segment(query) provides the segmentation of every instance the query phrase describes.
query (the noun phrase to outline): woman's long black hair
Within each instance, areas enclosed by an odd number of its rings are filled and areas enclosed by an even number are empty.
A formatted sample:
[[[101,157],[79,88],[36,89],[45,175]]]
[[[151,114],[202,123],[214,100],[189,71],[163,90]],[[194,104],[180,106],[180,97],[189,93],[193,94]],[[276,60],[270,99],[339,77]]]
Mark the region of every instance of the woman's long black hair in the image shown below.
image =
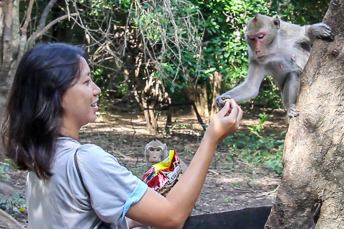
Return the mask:
[[[79,76],[80,61],[81,57],[85,57],[85,53],[83,49],[77,46],[60,43],[52,43],[48,44],[41,44],[28,51],[24,55],[19,63],[10,92],[6,109],[5,118],[1,130],[1,138],[5,147],[6,155],[14,161],[19,169],[34,171],[40,179],[47,179],[52,175],[50,171],[51,163],[54,156],[55,141],[58,136],[63,112],[61,104],[63,93],[70,87],[71,87]]]

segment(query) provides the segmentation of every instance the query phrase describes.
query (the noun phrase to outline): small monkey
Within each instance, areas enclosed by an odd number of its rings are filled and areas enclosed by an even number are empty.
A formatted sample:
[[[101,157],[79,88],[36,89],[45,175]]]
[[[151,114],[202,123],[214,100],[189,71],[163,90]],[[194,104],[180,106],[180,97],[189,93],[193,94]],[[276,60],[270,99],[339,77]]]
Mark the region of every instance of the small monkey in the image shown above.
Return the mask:
[[[166,144],[165,144],[158,140],[153,140],[151,141],[145,145],[144,153],[144,157],[146,161],[147,165],[147,167],[151,167],[153,164],[161,162],[169,156],[169,150]],[[158,190],[160,194],[165,196],[170,190],[174,185],[175,183],[170,186],[165,187],[161,190]],[[179,157],[180,164],[181,174],[186,170],[187,166]],[[159,229],[155,227],[145,226],[147,227],[140,227],[143,229]]]
[[[266,75],[271,75],[278,86],[281,92],[283,104],[287,111],[287,113],[290,118],[298,116],[298,112],[296,109],[296,101],[299,93],[300,85],[300,75],[309,58],[310,50],[315,39],[320,39],[328,41],[334,41],[334,36],[330,27],[323,23],[301,26],[282,21],[277,17],[270,17],[258,14],[247,23],[245,34],[245,38],[248,45],[249,63],[249,68],[247,77],[243,83],[217,97],[216,102],[219,107],[223,106],[226,99],[232,98],[239,102],[248,100],[254,98],[258,95],[260,86],[263,80]]]
[[[153,164],[163,161],[164,159],[168,157],[169,153],[168,150],[167,145],[158,140],[153,140],[145,145],[144,156],[148,167],[149,167]]]

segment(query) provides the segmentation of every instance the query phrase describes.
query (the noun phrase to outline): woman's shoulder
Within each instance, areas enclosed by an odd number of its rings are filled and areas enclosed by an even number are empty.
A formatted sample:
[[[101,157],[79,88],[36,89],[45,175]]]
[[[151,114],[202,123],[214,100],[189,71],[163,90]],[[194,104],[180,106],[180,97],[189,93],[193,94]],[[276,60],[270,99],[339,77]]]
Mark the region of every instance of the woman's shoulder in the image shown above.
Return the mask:
[[[81,144],[78,149],[78,151],[83,152],[90,152],[101,153],[99,154],[103,153],[107,153],[104,149],[97,145],[93,144]]]
[[[109,162],[113,163],[114,161],[117,162],[117,159],[111,154],[105,151],[104,149],[97,145],[93,144],[84,144],[80,145],[77,151],[78,160],[80,157],[80,161],[91,163],[105,163]]]

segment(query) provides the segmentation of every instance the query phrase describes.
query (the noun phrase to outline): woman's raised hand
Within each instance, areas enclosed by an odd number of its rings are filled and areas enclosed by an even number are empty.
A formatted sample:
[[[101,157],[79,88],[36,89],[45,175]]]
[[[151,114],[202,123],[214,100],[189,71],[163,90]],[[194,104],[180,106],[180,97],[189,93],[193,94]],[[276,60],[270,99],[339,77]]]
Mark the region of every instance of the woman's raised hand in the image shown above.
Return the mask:
[[[214,140],[217,144],[220,141],[229,134],[233,133],[234,132],[239,128],[241,119],[242,119],[243,112],[238,104],[232,99],[231,99],[227,101],[226,102],[223,108],[217,113],[213,116],[207,129],[205,135],[210,138]]]

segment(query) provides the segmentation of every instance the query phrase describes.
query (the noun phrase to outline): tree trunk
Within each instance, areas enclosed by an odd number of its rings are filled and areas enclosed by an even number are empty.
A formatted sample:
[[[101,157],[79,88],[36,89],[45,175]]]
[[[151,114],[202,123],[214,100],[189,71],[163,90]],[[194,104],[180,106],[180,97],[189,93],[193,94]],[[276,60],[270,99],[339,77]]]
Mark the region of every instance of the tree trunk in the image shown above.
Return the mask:
[[[336,34],[335,41],[330,43],[321,40],[315,41],[310,58],[302,76],[301,91],[296,108],[300,111],[300,117],[291,119],[285,142],[284,159],[284,170],[282,180],[277,192],[277,196],[265,228],[297,228],[344,228],[344,103],[344,23],[340,19],[344,13],[344,0],[332,0],[323,21],[328,24]]]
[[[211,97],[213,102],[212,103],[210,111],[210,115],[211,117],[214,113],[215,114],[217,108],[216,103],[216,96],[220,95],[221,86],[222,76],[219,72],[216,71],[212,76],[212,95]]]
[[[201,126],[204,132],[205,131],[206,131],[207,126],[205,124],[203,121],[203,120],[199,112],[198,111],[196,104],[193,102],[192,103],[193,110],[196,116],[198,122]]]
[[[157,126],[157,122],[156,118],[154,114],[154,110],[151,109],[154,109],[150,107],[148,102],[147,102],[146,98],[141,98],[142,102],[140,104],[141,108],[143,111],[146,123],[147,128],[150,134],[155,135],[157,134],[158,130]]]
[[[170,104],[167,108],[166,112],[166,116],[165,131],[167,135],[168,133],[168,136],[171,132],[172,124],[172,117],[173,109],[171,105]]]
[[[3,116],[3,110],[5,105],[6,97],[11,81],[15,66],[16,60],[16,55],[18,54],[19,42],[19,1],[8,0],[0,2],[0,123]]]
[[[194,92],[195,92],[195,96],[194,94],[195,100],[195,104],[197,107],[197,109],[201,116],[208,118],[209,117],[208,98],[208,93],[207,86],[204,84],[199,84],[201,85],[197,85]]]

